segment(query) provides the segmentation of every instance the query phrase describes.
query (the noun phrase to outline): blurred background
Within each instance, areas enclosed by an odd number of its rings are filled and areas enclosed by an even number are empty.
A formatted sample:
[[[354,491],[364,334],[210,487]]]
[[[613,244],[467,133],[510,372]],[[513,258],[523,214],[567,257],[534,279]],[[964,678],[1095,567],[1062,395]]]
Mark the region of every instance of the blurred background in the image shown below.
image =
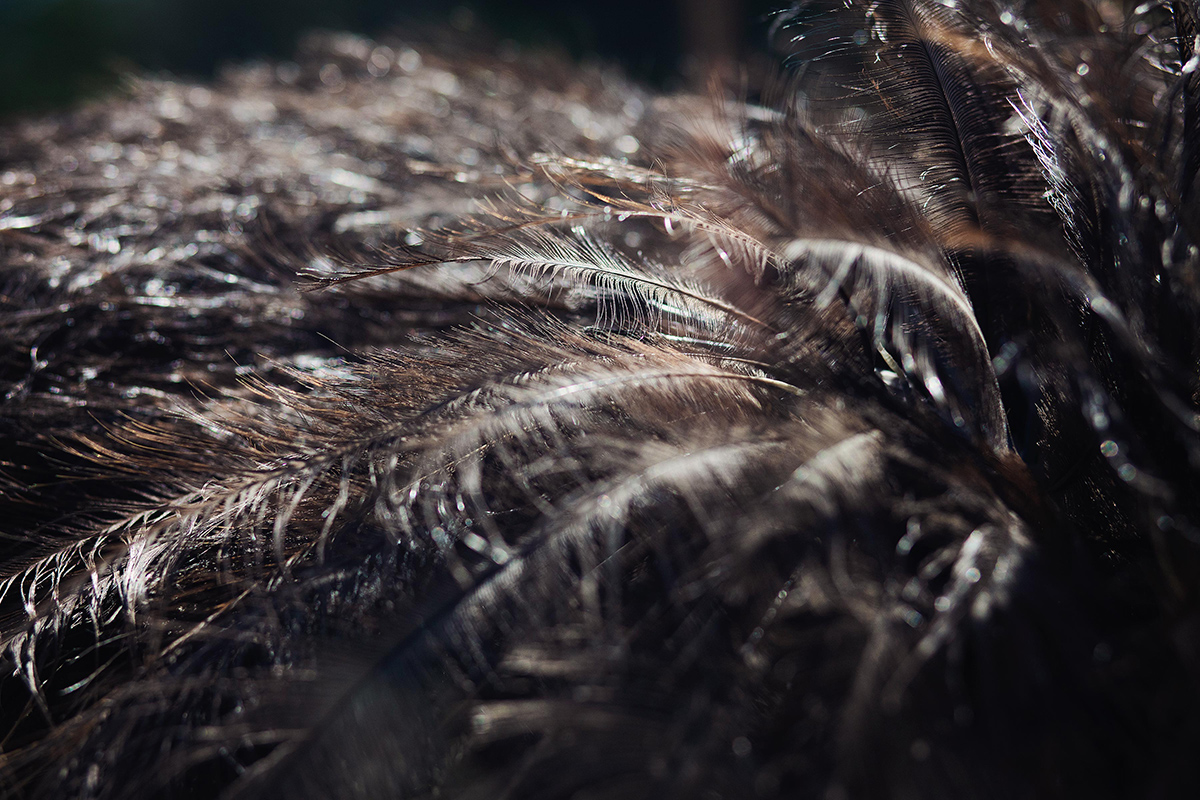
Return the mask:
[[[209,78],[222,63],[289,56],[299,36],[317,27],[376,35],[445,29],[514,42],[523,47],[554,48],[578,60],[596,59],[616,63],[641,80],[666,88],[703,83],[712,72],[729,75],[744,56],[763,53],[770,12],[783,0],[475,0],[447,4],[416,0],[0,0],[0,117],[64,106],[113,88],[125,72],[163,71],[200,79]]]

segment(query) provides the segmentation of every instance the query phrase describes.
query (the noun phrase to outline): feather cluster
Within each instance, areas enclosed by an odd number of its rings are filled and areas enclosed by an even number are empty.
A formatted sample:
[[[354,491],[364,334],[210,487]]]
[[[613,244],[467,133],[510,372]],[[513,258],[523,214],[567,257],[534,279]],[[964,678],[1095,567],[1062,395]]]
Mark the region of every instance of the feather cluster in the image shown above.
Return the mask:
[[[763,798],[1178,797],[1195,788],[1200,727],[1200,91],[1196,3],[1094,0],[809,0],[774,17],[780,76],[753,101],[653,95],[610,71],[565,67],[534,56],[485,58],[469,43],[415,46],[330,35],[308,41],[294,63],[242,68],[208,88],[158,79],[133,82],[126,97],[0,128],[0,788],[16,798]]]

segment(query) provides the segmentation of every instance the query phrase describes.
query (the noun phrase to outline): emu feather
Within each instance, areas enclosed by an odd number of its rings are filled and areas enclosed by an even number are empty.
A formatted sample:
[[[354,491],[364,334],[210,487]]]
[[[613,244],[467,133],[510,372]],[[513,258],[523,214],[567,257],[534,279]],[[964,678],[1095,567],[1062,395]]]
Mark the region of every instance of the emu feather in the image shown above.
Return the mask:
[[[779,76],[752,99],[658,96],[615,75],[530,54],[504,61],[465,47],[316,37],[297,55],[298,73],[246,66],[206,88],[152,78],[87,108],[0,126],[0,789],[14,798],[271,797],[649,798],[1176,797],[1195,791],[1200,730],[1200,497],[1200,263],[1194,2],[803,0],[775,17]],[[335,92],[320,77],[329,63],[346,79]]]

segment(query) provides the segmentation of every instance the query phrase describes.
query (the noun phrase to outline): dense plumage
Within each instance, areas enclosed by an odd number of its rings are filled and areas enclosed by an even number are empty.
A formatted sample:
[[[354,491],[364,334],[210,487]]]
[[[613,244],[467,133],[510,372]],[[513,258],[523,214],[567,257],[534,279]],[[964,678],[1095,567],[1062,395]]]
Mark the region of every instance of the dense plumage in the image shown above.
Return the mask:
[[[1196,14],[1194,3],[812,0],[778,14],[773,35],[782,73],[756,102],[656,96],[607,71],[560,67],[529,56],[479,57],[470,46],[378,45],[350,37],[317,37],[289,64],[240,68],[210,87],[140,79],[124,97],[0,128],[0,493],[0,784],[11,797],[1181,797],[1197,779],[1200,375]]]

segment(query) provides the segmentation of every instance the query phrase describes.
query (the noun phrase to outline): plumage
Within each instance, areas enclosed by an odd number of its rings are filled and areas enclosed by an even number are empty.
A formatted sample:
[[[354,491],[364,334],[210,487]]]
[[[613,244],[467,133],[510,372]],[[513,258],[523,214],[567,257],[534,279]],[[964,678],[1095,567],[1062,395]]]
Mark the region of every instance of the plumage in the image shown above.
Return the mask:
[[[238,68],[210,87],[139,78],[124,96],[0,127],[0,787],[11,797],[911,798],[1184,797],[1197,780],[1200,410],[1195,3],[971,0],[804,0],[779,13],[772,31],[781,71],[755,98],[656,95],[609,72],[447,43],[418,45],[326,35],[305,43],[295,63]]]

